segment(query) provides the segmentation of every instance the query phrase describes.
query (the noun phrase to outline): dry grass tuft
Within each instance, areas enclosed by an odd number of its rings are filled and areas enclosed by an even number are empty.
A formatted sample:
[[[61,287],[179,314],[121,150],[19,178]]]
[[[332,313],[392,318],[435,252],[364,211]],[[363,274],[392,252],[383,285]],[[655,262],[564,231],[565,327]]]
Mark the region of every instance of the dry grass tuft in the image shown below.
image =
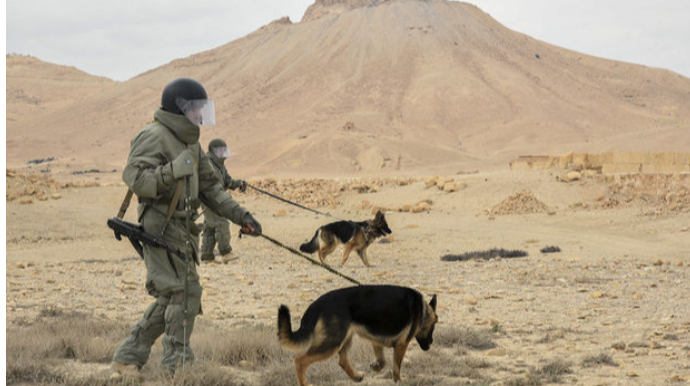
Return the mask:
[[[602,365],[612,366],[613,367],[617,367],[618,365],[613,359],[610,355],[603,353],[596,355],[590,355],[584,358],[582,362],[582,367],[594,367]]]
[[[117,346],[129,333],[130,324],[97,319],[87,315],[55,309],[45,309],[33,322],[10,325],[7,330],[7,384],[63,385],[78,386],[95,385],[127,385],[127,382],[109,380],[108,365]],[[179,370],[173,380],[162,373],[157,361],[161,353],[160,343],[155,344],[151,358],[143,370],[147,385],[185,384],[194,386],[247,385],[277,386],[296,385],[293,354],[280,349],[274,327],[248,325],[227,330],[200,319],[192,339],[196,360],[184,374]],[[437,333],[437,342],[429,352],[423,352],[413,343],[406,357],[402,372],[404,377],[402,385],[456,385],[481,386],[491,384],[480,370],[492,367],[490,363],[480,358],[462,355],[447,348],[485,349],[494,347],[490,331],[459,328],[441,328]],[[391,379],[392,350],[384,350],[388,364],[383,374],[375,374],[368,368],[374,357],[370,343],[356,337],[350,355],[353,366],[363,372],[366,378],[378,378]],[[350,380],[340,367],[336,356],[309,367],[308,379],[315,384],[350,384]]]
[[[474,350],[486,350],[496,347],[496,346],[492,339],[492,334],[490,331],[470,328],[446,327],[439,327],[434,336],[434,343],[442,347],[455,348],[461,347]]]

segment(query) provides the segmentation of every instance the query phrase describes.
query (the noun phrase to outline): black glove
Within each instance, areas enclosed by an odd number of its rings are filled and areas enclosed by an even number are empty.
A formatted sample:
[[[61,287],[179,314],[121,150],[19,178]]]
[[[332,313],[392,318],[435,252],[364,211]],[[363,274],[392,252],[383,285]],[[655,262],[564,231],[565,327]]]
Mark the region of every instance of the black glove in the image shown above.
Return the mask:
[[[243,218],[243,222],[242,227],[240,233],[245,234],[256,237],[260,236],[262,233],[262,229],[260,224],[248,211]]]
[[[239,189],[241,193],[245,193],[247,188],[247,184],[246,181],[242,180],[240,180],[239,183]]]

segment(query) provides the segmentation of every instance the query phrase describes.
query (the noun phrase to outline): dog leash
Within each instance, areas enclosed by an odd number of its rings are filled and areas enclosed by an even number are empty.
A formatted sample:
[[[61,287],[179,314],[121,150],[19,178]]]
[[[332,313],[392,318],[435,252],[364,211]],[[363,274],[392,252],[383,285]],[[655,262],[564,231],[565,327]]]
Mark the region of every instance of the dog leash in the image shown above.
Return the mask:
[[[279,241],[267,235],[262,233],[260,236],[274,244],[296,255],[305,259],[311,263],[325,269],[334,274],[341,277],[346,280],[358,285],[362,285],[360,282],[340,272],[329,266],[307,256],[291,247],[285,245]],[[240,238],[242,234],[240,231]]]
[[[248,183],[246,185],[260,193],[267,195],[273,198],[286,203],[308,211],[328,217],[335,218],[333,219],[344,221],[349,221],[334,216],[329,213],[325,213],[302,205],[291,201],[256,187]]]
[[[279,241],[264,234],[259,235],[274,244],[308,261],[313,264],[321,267],[336,275],[357,285],[362,285],[360,282],[340,272],[329,266],[309,257],[293,248],[285,245]],[[341,219],[328,213],[324,213],[291,201],[256,187],[247,183],[246,185],[260,193],[264,194],[275,199],[308,211],[328,217],[330,217],[338,220],[352,222],[350,221]],[[240,238],[242,234],[240,230]]]

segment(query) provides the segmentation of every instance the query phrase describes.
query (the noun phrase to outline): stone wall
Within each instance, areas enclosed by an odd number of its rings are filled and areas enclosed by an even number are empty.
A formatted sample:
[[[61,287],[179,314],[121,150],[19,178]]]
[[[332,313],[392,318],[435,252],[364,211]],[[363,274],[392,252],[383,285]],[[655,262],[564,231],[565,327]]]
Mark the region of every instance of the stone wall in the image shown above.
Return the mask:
[[[679,153],[667,152],[663,153],[645,152],[607,152],[599,154],[571,153],[560,156],[520,156],[510,163],[510,170],[534,170],[555,169],[580,171],[589,170],[605,174],[677,174],[690,173],[690,153]]]

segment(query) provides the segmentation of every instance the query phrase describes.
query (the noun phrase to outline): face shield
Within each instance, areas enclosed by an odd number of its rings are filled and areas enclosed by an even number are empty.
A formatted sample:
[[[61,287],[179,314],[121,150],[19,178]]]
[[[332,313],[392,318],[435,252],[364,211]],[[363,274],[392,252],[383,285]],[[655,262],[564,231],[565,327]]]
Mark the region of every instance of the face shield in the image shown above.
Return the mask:
[[[183,98],[177,98],[176,103],[178,107],[191,123],[197,126],[205,125],[206,126],[211,126],[215,125],[215,120],[214,103],[212,99],[207,99],[187,100]]]
[[[225,159],[230,158],[230,151],[228,147],[227,146],[224,146],[220,147],[216,147],[212,148],[214,155],[220,159]]]

